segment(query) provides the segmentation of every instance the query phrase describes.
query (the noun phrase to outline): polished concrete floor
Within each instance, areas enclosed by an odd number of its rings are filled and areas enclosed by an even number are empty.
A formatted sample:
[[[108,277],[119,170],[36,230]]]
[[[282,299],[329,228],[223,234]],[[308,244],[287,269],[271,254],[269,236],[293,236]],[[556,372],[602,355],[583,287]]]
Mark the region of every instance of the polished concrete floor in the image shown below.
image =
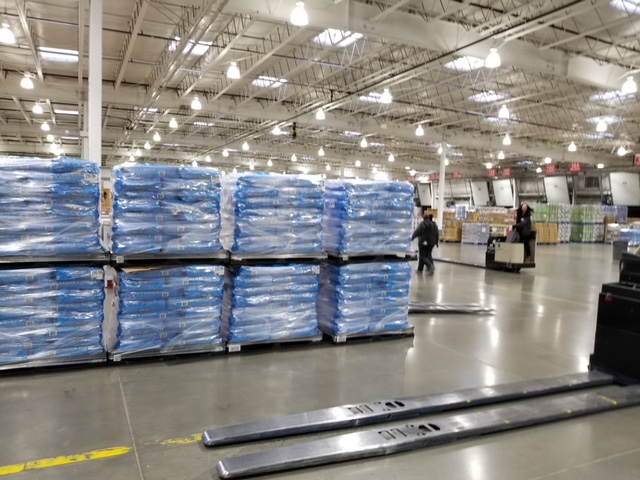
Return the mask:
[[[434,277],[413,275],[411,295],[413,300],[455,303],[478,303],[495,308],[495,315],[414,315],[415,338],[336,345],[330,344],[166,362],[152,362],[49,373],[0,376],[0,474],[4,466],[116,447],[130,447],[130,453],[76,464],[29,470],[6,478],[51,480],[102,479],[188,480],[212,478],[212,468],[222,458],[296,443],[314,436],[207,450],[191,437],[203,429],[361,401],[441,392],[456,389],[585,371],[593,344],[598,290],[602,283],[616,280],[618,270],[609,245],[562,245],[539,247],[537,268],[517,274],[439,263]],[[640,407],[468,440],[425,450],[261,477],[272,479],[374,479],[565,480],[638,479],[640,475]],[[435,256],[482,261],[484,248],[447,244],[435,250]]]

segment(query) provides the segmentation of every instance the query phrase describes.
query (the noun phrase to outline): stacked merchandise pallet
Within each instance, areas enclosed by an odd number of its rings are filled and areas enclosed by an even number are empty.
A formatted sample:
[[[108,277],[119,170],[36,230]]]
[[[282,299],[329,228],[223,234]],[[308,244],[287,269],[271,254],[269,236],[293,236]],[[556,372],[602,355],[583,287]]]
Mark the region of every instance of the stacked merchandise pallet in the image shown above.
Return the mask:
[[[105,326],[105,338],[110,358],[117,361],[121,359],[188,352],[192,353],[220,351],[224,349],[221,333],[221,316],[224,280],[224,266],[189,265],[185,266],[150,268],[126,268],[119,271],[114,306],[112,317]]]
[[[591,243],[604,241],[604,211],[602,205],[581,205],[573,207],[571,219],[571,241],[579,243]]]
[[[412,186],[403,182],[380,182],[357,180],[335,180],[326,182],[323,224],[323,248],[330,253],[330,260],[322,266],[319,307],[318,312],[320,329],[335,342],[343,342],[350,338],[389,335],[409,335],[414,331],[408,321],[408,297],[411,274],[410,264],[404,260],[410,252],[412,197]]]
[[[571,220],[573,208],[571,205],[559,204],[561,205],[547,204],[538,204],[531,206],[534,210],[533,218],[537,229],[540,224],[547,224],[547,230],[549,234],[550,241],[544,243],[566,243],[570,241],[571,235]],[[557,242],[555,242],[555,235],[553,225],[556,225],[557,235]]]
[[[464,223],[462,229],[462,238],[461,240],[463,244],[482,245],[486,245],[490,235],[490,225],[486,223]]]
[[[221,224],[220,205],[221,189],[219,172],[214,168],[127,163],[115,167],[112,172],[114,191],[112,246],[117,274],[112,313],[107,322],[105,335],[111,359],[115,360],[151,356],[221,351],[224,347],[221,335],[221,314],[224,278],[224,267],[219,266],[226,257],[219,240]]]
[[[0,368],[12,368],[106,361],[100,330],[104,314],[104,266],[108,259],[100,242],[98,233],[99,167],[91,162],[70,158],[50,159],[6,157],[0,160],[0,266],[5,269],[0,270]]]
[[[229,351],[238,351],[243,345],[291,342],[316,342],[322,340],[317,321],[317,308],[319,277],[318,261],[327,256],[322,253],[322,232],[323,186],[321,177],[298,175],[269,175],[254,173],[239,173],[225,176],[222,183],[222,219],[221,242],[230,253],[231,264],[226,273],[222,331]]]
[[[633,247],[640,246],[640,222],[633,222],[626,227],[620,230],[620,240],[628,242],[628,246]]]
[[[623,206],[603,205],[604,225],[605,230],[604,235],[604,242],[609,244],[620,239],[620,234],[623,227],[627,222],[628,218],[628,206]]]

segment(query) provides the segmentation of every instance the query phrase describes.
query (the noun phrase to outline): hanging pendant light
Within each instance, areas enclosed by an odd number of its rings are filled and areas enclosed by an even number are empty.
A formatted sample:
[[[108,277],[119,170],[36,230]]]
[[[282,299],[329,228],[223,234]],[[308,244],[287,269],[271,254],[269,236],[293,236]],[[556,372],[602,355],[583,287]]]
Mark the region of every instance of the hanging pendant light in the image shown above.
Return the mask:
[[[315,116],[316,120],[325,120],[326,116],[324,111],[321,107],[320,109],[318,109]]]
[[[362,148],[367,148],[368,146],[368,142],[365,136],[361,139],[360,146]]]
[[[375,165],[372,169],[372,171],[374,174],[378,172],[377,166],[376,168]]]
[[[445,166],[449,166],[449,161],[446,157],[444,162]]]
[[[486,68],[495,68],[500,67],[501,63],[501,59],[499,54],[498,53],[496,48],[491,48],[489,54],[486,58],[484,63]]]
[[[191,108],[194,110],[200,110],[202,109],[202,105],[198,97],[198,95],[194,95],[194,97],[191,103]]]
[[[242,147],[241,147],[243,151],[247,151],[251,148],[250,147],[247,141],[245,141],[242,145]]]
[[[195,160],[193,160],[191,164],[193,168],[194,167],[198,167],[198,162]]]
[[[161,137],[159,133],[159,132],[156,131],[153,136],[153,140],[156,142],[160,142],[161,141]]]
[[[136,148],[135,152],[134,150],[134,154],[136,157],[140,157],[142,154],[141,150],[138,148]]]
[[[419,137],[420,137],[424,136],[424,132],[425,133],[423,128],[422,125],[418,125],[415,131],[415,135]]]
[[[600,120],[597,124],[596,127],[596,131],[599,132],[606,132],[608,127],[607,126],[606,122],[604,120]]]
[[[536,169],[536,173],[542,173],[542,169],[541,167],[537,167]]]
[[[491,169],[493,166],[494,165],[490,162],[487,162],[485,165],[487,169]]]
[[[50,131],[50,127],[47,121],[45,121],[41,126],[41,130],[46,131]]]
[[[388,157],[388,161],[390,162],[394,162],[395,160],[395,158],[393,154],[391,152]]]
[[[331,165],[329,164],[327,164],[325,168],[326,168],[327,171],[330,171],[331,169]]]
[[[577,148],[574,142],[571,142],[569,146],[568,147],[568,151],[570,152],[574,152],[578,149]]]
[[[291,155],[291,160],[292,162],[296,162],[297,161],[297,157],[295,153]]]
[[[392,103],[393,99],[392,95],[387,87],[386,87],[380,97],[380,103],[384,104],[388,104]]]
[[[169,127],[172,129],[177,129],[178,127],[178,123],[174,116],[172,117],[169,123]]]
[[[626,148],[624,146],[620,146],[617,151],[618,156],[623,156],[627,154],[628,153]]]
[[[497,158],[500,160],[504,160],[505,159],[505,155],[503,151],[500,151]]]
[[[42,106],[38,100],[34,105],[32,109],[32,112],[35,114],[43,114],[43,110]]]
[[[54,141],[54,136],[51,134],[47,134],[46,139],[47,141],[52,142]]]
[[[212,160],[210,156],[208,154],[205,158],[205,162],[207,163],[211,163]]]
[[[503,140],[503,145],[507,146],[511,145],[512,142],[510,137],[509,134],[506,134]]]
[[[227,149],[223,149],[222,154],[222,156],[226,158],[229,157],[229,153]]]
[[[598,163],[597,166],[598,169],[602,169],[604,168],[604,164],[602,163]]]
[[[147,140],[144,145],[144,149],[146,150],[150,150],[151,148],[151,146],[149,142]]]
[[[269,167],[272,167],[273,165],[273,163],[271,159],[269,159],[267,163],[268,168]]]
[[[10,25],[6,23],[2,23],[2,28],[0,28],[0,43],[9,44],[16,44],[16,40],[14,34],[10,28]]]
[[[442,146],[439,146],[437,152],[440,156],[442,154],[443,150]]]
[[[510,113],[506,105],[502,105],[498,113],[498,118],[503,119],[509,119],[510,115]]]
[[[309,22],[308,15],[304,7],[304,2],[296,2],[296,5],[292,11],[290,17],[290,23],[297,26],[306,26]]]
[[[552,162],[552,161],[551,157],[545,157],[544,159],[544,163],[547,164],[551,164]]]
[[[135,156],[132,154],[130,154],[129,157],[129,161],[131,162],[135,162],[136,160]]]
[[[32,75],[28,72],[26,72],[23,77],[20,83],[20,86],[25,89],[33,89],[34,85],[32,79]]]
[[[325,155],[325,151],[324,151],[323,147],[319,147],[321,148],[318,151],[318,155],[322,157],[323,156]]]
[[[231,62],[226,74],[227,78],[232,79],[239,79],[241,78],[241,74],[236,62]]]
[[[361,162],[360,160],[356,160],[355,163],[355,167],[361,167]]]
[[[253,163],[252,165],[251,163],[249,167],[251,171],[253,171],[255,167],[254,167]]]
[[[637,91],[637,85],[632,76],[629,76],[622,86],[621,93],[626,95],[636,93]]]
[[[283,133],[279,126],[277,125],[275,125],[271,132],[274,135],[281,135]]]

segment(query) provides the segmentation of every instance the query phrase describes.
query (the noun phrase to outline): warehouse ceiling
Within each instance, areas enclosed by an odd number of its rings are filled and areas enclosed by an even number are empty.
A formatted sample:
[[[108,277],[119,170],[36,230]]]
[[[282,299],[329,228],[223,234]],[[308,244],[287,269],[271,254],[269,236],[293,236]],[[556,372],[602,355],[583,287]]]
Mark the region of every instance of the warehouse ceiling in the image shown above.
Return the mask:
[[[486,164],[514,168],[517,173],[532,172],[548,157],[565,172],[570,162],[584,162],[590,168],[601,162],[608,168],[630,168],[640,140],[640,108],[637,94],[620,93],[628,75],[640,82],[640,0],[483,0],[473,1],[421,0],[307,0],[304,5],[310,24],[296,27],[289,22],[296,2],[290,0],[105,0],[103,27],[103,165],[112,166],[140,153],[139,161],[213,164],[224,169],[300,172],[404,178],[410,170],[425,172],[438,170],[438,147],[447,144],[448,171],[470,175],[486,175]],[[88,84],[89,0],[0,0],[0,17],[16,37],[16,44],[0,43],[0,149],[4,154],[81,155]],[[489,69],[484,63],[492,48],[497,49],[502,65]],[[231,79],[226,75],[233,61],[239,69],[241,78]],[[34,89],[20,87],[25,73],[33,77]],[[391,103],[381,103],[385,88],[392,95]],[[203,106],[199,111],[191,108],[195,95]],[[601,119],[607,127],[603,133],[595,129]],[[34,103],[41,104],[44,113],[33,113]],[[315,118],[319,108],[325,113],[325,120]],[[507,134],[512,145],[502,145]],[[618,156],[620,146],[629,152]],[[573,141],[576,152],[567,150]]]

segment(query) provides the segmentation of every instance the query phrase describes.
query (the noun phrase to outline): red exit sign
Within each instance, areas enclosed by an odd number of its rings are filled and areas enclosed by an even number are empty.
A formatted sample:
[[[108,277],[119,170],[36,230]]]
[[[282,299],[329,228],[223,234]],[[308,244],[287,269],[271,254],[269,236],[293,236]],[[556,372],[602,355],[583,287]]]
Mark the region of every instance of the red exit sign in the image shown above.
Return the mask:
[[[489,169],[487,172],[488,176],[491,177],[496,177],[497,175],[497,169]]]
[[[640,154],[636,154],[635,157],[635,164],[636,166],[640,166]]]
[[[569,166],[569,171],[574,173],[577,172],[581,172],[582,170],[582,163],[578,162],[571,162]]]
[[[548,174],[552,174],[557,173],[558,169],[557,165],[551,165],[551,164],[545,166],[545,172]]]
[[[431,173],[433,174],[430,174],[430,180],[435,181],[433,180],[438,180],[439,178],[439,174],[435,173]]]
[[[462,176],[460,172],[458,171],[453,171],[452,174],[452,178],[461,178]]]
[[[510,176],[512,173],[512,169],[510,168],[503,168],[502,171],[502,175],[505,176]]]

